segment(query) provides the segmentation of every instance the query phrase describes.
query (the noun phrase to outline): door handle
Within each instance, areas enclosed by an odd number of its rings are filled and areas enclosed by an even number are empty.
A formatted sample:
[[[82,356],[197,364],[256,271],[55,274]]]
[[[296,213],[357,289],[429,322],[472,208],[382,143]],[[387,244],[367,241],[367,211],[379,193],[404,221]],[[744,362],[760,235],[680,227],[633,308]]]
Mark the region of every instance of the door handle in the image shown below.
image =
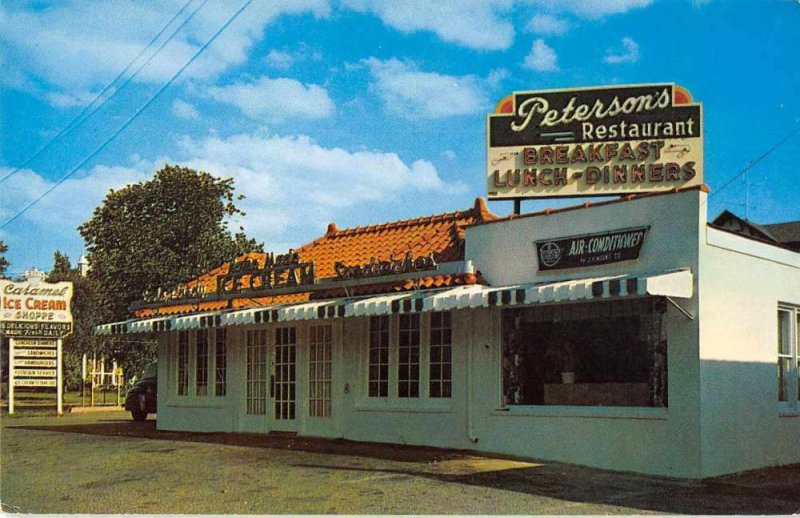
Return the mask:
[[[271,375],[270,378],[270,398],[274,398],[275,390],[275,375]]]

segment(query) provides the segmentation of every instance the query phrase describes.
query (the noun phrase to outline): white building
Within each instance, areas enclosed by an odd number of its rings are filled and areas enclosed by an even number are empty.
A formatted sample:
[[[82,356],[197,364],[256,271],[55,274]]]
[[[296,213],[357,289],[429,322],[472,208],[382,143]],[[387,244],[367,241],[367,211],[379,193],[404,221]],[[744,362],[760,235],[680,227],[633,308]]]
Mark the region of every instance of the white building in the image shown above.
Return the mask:
[[[159,430],[271,432],[479,450],[645,473],[695,478],[800,461],[800,411],[798,373],[800,337],[800,253],[708,226],[705,187],[504,218],[490,214],[481,200],[469,211],[345,230],[330,226],[326,235],[280,259],[252,253],[234,266],[226,265],[153,302],[134,307],[131,320],[97,327],[97,334],[146,333],[159,338]]]

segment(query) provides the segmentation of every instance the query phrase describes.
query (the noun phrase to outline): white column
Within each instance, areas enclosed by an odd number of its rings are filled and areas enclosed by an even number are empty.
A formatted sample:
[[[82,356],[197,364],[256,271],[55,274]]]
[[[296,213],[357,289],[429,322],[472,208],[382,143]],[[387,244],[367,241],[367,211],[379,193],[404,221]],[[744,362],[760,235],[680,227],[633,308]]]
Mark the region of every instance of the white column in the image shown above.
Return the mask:
[[[15,338],[8,338],[9,340],[9,407],[8,409],[9,415],[13,415],[14,411],[15,387],[14,388],[15,381],[14,368],[15,346]]]
[[[62,352],[62,339],[58,338],[57,343],[57,409],[58,416],[63,415],[63,381]]]

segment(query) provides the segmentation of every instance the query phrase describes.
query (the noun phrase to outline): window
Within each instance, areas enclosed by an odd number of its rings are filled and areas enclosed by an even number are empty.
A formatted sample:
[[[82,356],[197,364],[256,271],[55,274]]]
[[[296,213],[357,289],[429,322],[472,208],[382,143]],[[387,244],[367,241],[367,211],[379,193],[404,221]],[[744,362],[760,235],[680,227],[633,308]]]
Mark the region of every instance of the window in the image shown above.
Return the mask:
[[[368,365],[368,398],[397,398],[405,401],[426,398],[450,398],[452,391],[451,358],[452,354],[452,326],[450,313],[446,312],[429,313],[407,313],[391,316],[372,316],[369,320]]]
[[[222,328],[215,329],[215,396],[226,396],[226,381],[227,355],[226,342],[227,334],[226,329]]]
[[[625,406],[646,407],[667,407],[667,342],[664,328],[666,307],[663,299],[648,298],[514,309],[506,310],[503,316],[503,395],[505,405]]]
[[[398,397],[404,398],[409,397],[414,398],[419,397],[420,357],[420,314],[400,314],[398,376]]]
[[[177,395],[182,396],[188,395],[189,381],[189,372],[188,368],[189,360],[189,331],[181,331],[178,335],[178,347],[177,370]]]
[[[312,325],[309,329],[310,336],[309,341],[310,354],[309,363],[309,416],[314,417],[331,417],[331,388],[332,366],[332,331],[330,323],[324,325]]]
[[[266,415],[267,380],[266,378],[267,346],[267,332],[265,329],[247,331],[247,368],[246,391],[246,413],[250,415]]]
[[[370,397],[388,397],[389,351],[389,316],[371,316],[369,322],[369,366],[368,393]]]
[[[778,400],[784,406],[800,409],[800,377],[798,373],[800,369],[800,308],[794,307],[778,307],[778,363],[777,367],[778,385]]]
[[[176,367],[177,377],[177,395],[197,397],[220,396],[226,396],[226,368],[227,364],[226,329],[211,328],[193,331],[186,330],[178,332],[178,342]]]
[[[430,361],[429,384],[429,395],[433,398],[451,398],[451,353],[452,337],[451,316],[450,312],[436,312],[430,314]]]
[[[296,327],[280,327],[275,329],[274,358],[273,365],[274,409],[273,418],[280,420],[295,420],[296,359]]]
[[[195,335],[196,350],[195,367],[195,384],[197,396],[206,396],[208,393],[208,348],[209,350],[208,333],[204,330],[202,331],[197,331]]]

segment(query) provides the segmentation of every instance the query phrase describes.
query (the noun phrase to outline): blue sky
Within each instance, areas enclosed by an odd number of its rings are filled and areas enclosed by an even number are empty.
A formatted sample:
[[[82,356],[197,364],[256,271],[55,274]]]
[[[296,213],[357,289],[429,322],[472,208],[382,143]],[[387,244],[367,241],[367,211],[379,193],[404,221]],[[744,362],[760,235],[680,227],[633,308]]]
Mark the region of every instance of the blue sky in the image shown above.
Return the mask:
[[[726,209],[764,223],[800,219],[800,183],[795,169],[800,149],[800,133],[750,170],[748,190],[743,176],[722,191],[723,184],[800,125],[800,3],[796,0],[604,0],[503,0],[412,2],[369,0],[255,0],[196,61],[105,149],[31,209],[0,230],[0,239],[10,245],[11,272],[50,267],[54,250],[60,249],[76,260],[84,248],[76,227],[89,218],[108,190],[146,179],[167,161],[234,178],[247,216],[233,223],[277,253],[320,236],[331,220],[341,228],[468,208],[477,196],[485,196],[485,118],[498,100],[515,90],[670,81],[686,87],[705,108],[705,182],[711,186],[710,217]],[[0,9],[0,179],[18,167],[69,123],[147,44],[176,13],[185,8],[153,48],[158,47],[195,9],[200,9],[142,70],[81,126],[0,184],[0,225],[80,163],[157,92],[245,1],[101,1],[5,2]],[[525,201],[525,212],[576,201]],[[511,202],[493,202],[489,208],[502,215],[511,211]]]

